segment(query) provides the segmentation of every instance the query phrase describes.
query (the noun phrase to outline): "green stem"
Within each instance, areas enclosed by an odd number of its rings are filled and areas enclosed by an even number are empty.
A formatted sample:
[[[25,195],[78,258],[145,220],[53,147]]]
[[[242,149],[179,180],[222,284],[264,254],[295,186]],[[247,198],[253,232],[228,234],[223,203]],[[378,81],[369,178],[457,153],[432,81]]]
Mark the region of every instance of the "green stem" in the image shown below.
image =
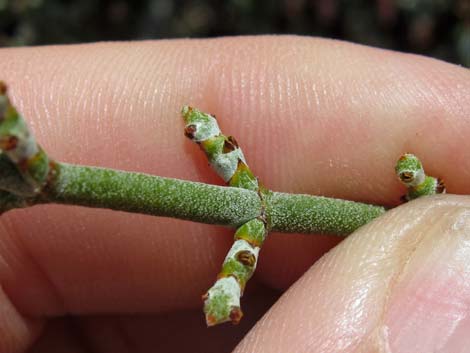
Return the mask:
[[[58,203],[110,209],[158,216],[171,217],[205,223],[223,225],[236,227],[259,215],[261,208],[261,203],[256,193],[244,190],[175,179],[130,172],[61,163],[57,163],[55,176],[46,189],[41,202]]]
[[[260,215],[261,209],[261,200],[256,192],[239,188],[219,186],[130,172],[61,163],[56,163],[54,168],[56,172],[54,177],[40,195],[27,201],[29,204],[54,203],[86,206],[183,219],[197,222],[237,227]],[[288,194],[274,192],[266,200],[268,216],[272,231],[333,234],[348,234],[385,212],[385,208],[355,202],[316,196]]]
[[[345,236],[353,232],[357,229],[385,212],[385,208],[378,206],[356,202],[339,199],[301,194],[292,194],[273,192],[270,197],[266,200],[266,213],[270,219],[271,229],[273,231],[292,233],[313,233],[332,234]]]
[[[323,233],[345,234],[351,232],[384,212],[384,208],[345,201],[305,195],[292,195],[270,192],[261,187],[257,179],[248,167],[242,152],[234,138],[222,134],[214,117],[189,107],[182,109],[186,123],[185,134],[201,146],[208,157],[211,164],[219,174],[231,187],[221,187],[142,174],[59,163],[51,161],[35,140],[24,119],[11,103],[4,83],[0,82],[0,214],[12,209],[42,203],[57,203],[88,206],[178,218],[206,223],[238,227],[258,217],[263,223],[265,230],[260,245],[269,229],[287,232]]]

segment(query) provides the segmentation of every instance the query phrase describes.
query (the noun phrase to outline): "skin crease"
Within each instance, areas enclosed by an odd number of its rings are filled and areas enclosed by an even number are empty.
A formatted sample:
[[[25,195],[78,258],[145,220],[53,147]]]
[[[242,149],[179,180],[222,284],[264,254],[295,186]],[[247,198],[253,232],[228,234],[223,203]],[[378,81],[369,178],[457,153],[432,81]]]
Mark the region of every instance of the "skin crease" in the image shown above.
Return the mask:
[[[395,206],[403,192],[392,171],[397,157],[405,151],[419,155],[428,173],[445,178],[450,193],[469,194],[470,160],[461,152],[469,149],[470,77],[468,70],[434,60],[334,41],[296,37],[243,37],[212,40],[190,40],[102,44],[0,50],[1,78],[9,84],[12,99],[26,117],[42,146],[55,158],[62,161],[111,167],[211,183],[220,183],[197,148],[184,138],[179,110],[186,103],[216,114],[222,129],[237,138],[252,169],[269,188],[279,191],[318,194]],[[74,351],[119,352],[177,351],[230,352],[260,315],[278,298],[274,289],[286,289],[325,252],[340,241],[335,237],[271,234],[261,252],[259,266],[243,301],[246,314],[241,327],[203,328],[200,295],[211,285],[230,244],[233,230],[182,221],[75,207],[43,206],[7,213],[0,220],[0,352],[23,352],[40,337],[30,351],[51,351],[51,345]],[[410,251],[400,251],[407,217],[416,206],[410,204],[400,217],[387,219],[345,242],[314,267],[287,293],[239,346],[240,352],[291,351],[400,351],[398,344],[407,340],[387,321],[400,316],[400,301],[415,294],[413,283],[391,286],[392,281],[413,258]],[[452,228],[450,209],[460,213],[468,207],[468,199],[445,199],[431,212],[435,219],[451,219],[436,228]],[[420,231],[428,225],[428,219],[421,219],[406,237],[421,240]],[[364,284],[355,292],[341,282],[345,267],[352,270],[347,282]],[[366,260],[373,251],[382,256],[381,261]],[[447,281],[462,293],[461,281]],[[347,303],[358,303],[353,316]],[[440,232],[435,231],[429,238],[437,239]],[[426,260],[426,246],[419,254]],[[365,246],[367,239],[374,239],[373,245]]]

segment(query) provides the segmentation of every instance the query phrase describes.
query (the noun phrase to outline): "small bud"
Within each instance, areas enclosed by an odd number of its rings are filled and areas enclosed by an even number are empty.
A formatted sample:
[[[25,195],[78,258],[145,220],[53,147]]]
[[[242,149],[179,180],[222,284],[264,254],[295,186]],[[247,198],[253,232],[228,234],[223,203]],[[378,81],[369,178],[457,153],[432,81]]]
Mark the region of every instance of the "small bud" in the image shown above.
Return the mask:
[[[422,196],[431,195],[441,193],[445,193],[445,186],[442,180],[437,178],[426,175],[419,159],[414,154],[404,154],[397,162],[395,169],[396,174],[400,180],[408,189],[407,194],[402,197],[402,200],[409,201]]]

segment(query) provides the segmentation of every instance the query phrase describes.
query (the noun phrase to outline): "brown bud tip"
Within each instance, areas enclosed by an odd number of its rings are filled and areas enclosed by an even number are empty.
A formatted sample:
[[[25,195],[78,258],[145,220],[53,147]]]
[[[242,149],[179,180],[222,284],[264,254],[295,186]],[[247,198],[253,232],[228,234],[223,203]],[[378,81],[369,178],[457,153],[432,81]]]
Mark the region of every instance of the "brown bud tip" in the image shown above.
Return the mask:
[[[411,182],[413,179],[413,173],[407,172],[401,172],[399,176],[400,180],[406,183]]]
[[[0,93],[1,95],[5,95],[7,91],[7,85],[2,81],[0,81]]]
[[[0,139],[0,149],[6,151],[14,149],[17,146],[18,142],[18,138],[15,136],[8,136],[3,139]]]
[[[240,321],[243,316],[243,313],[239,307],[235,307],[231,310],[230,315],[230,317],[232,324],[236,325],[239,324]]]
[[[215,317],[211,315],[206,315],[205,317],[206,321],[206,325],[209,327],[211,327],[217,325],[217,321]]]
[[[446,188],[445,183],[443,179],[438,178],[437,182],[436,193],[441,194],[439,193],[444,193],[446,192]]]
[[[227,153],[231,152],[236,149],[240,147],[239,146],[237,142],[233,136],[228,136],[226,140],[224,141],[223,152],[223,153]]]
[[[196,131],[196,125],[195,125],[192,124],[185,127],[184,132],[185,136],[189,138],[189,139],[193,139],[194,138],[194,134]]]
[[[253,267],[256,263],[256,259],[254,255],[250,251],[246,250],[245,250],[238,252],[236,255],[237,260],[244,265],[247,266]]]

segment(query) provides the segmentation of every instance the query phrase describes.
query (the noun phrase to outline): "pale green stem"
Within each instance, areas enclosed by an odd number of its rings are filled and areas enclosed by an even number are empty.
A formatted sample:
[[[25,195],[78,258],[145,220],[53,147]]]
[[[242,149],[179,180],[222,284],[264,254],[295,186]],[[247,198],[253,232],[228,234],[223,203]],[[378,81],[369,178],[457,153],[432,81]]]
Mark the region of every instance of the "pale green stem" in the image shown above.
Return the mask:
[[[237,227],[260,215],[261,203],[258,193],[245,189],[211,185],[194,182],[130,172],[60,163],[55,163],[56,174],[42,193],[35,197],[25,199],[28,205],[47,203],[57,203],[109,209],[190,220],[197,222]],[[333,234],[348,234],[386,211],[383,207],[348,201],[315,196],[278,193],[274,192],[266,201],[272,231]],[[0,209],[7,210],[4,204]],[[14,206],[10,199],[9,205]],[[19,205],[26,206],[26,202]]]
[[[103,208],[160,216],[176,218],[211,224],[216,224],[236,227],[257,216],[261,209],[261,204],[258,196],[254,192],[194,182],[130,172],[60,163],[56,167],[57,175],[45,191],[44,199],[48,202]]]
[[[313,233],[332,234],[345,236],[353,232],[357,229],[385,212],[385,208],[373,205],[339,199],[301,194],[292,194],[272,192],[270,197],[266,199],[266,210],[272,231],[292,233]]]

